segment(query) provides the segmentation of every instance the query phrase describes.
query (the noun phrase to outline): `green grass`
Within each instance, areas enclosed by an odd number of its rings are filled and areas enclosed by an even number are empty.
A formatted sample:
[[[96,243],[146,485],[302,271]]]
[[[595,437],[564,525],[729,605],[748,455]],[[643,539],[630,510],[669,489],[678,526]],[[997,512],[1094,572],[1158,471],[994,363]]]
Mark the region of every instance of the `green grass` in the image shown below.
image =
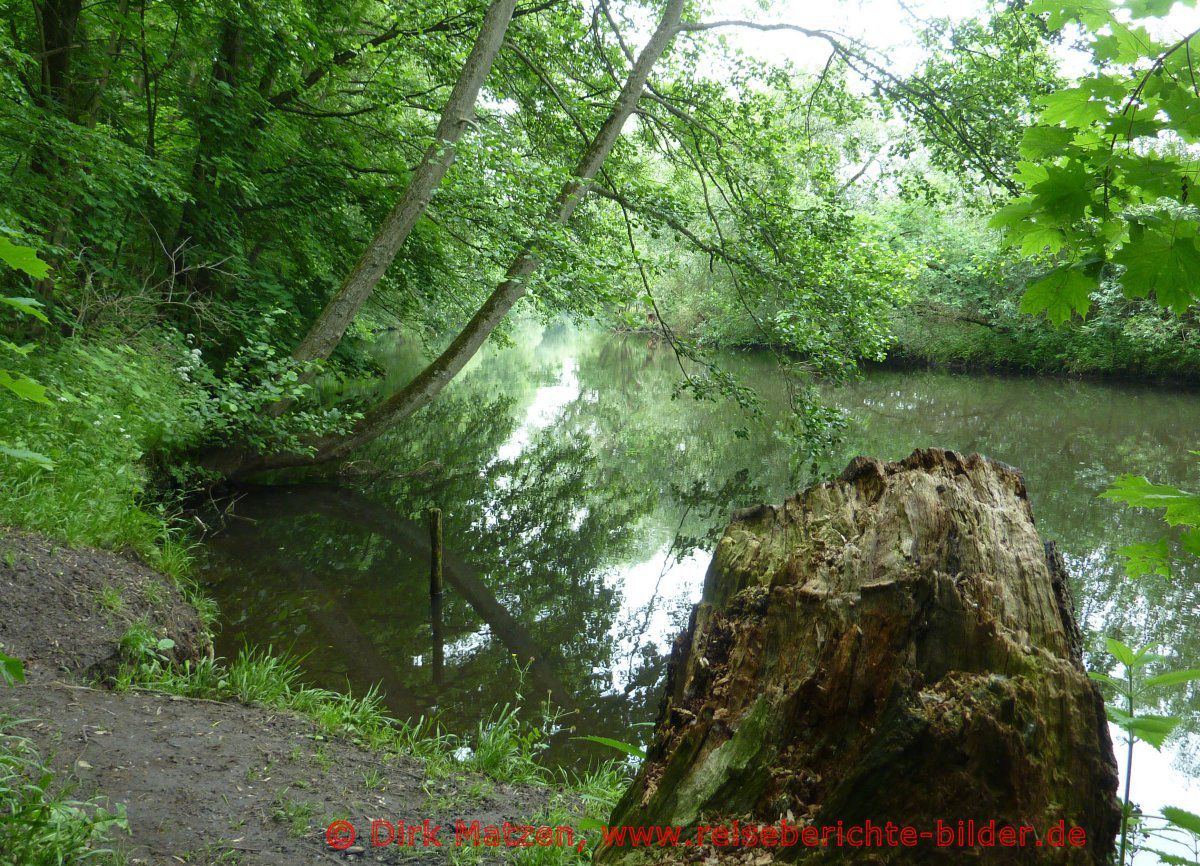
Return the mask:
[[[328,771],[332,766],[333,760],[323,745],[319,745],[313,752],[311,756],[311,762],[323,771]]]
[[[448,748],[448,741],[422,721],[411,724],[400,724],[384,714],[378,691],[373,689],[361,697],[305,686],[301,683],[299,663],[289,656],[274,654],[271,650],[243,649],[232,662],[207,659],[177,667],[165,664],[153,650],[154,640],[142,624],[135,623],[122,641],[124,648],[141,648],[141,652],[129,652],[134,663],[124,665],[116,675],[115,686],[118,690],[141,687],[188,697],[238,701],[279,709],[287,709],[309,718],[325,733],[346,738],[368,747],[386,748],[424,757]]]
[[[548,781],[553,791],[548,808],[528,822],[533,825],[554,827],[565,826],[575,829],[575,842],[586,839],[586,844],[582,851],[574,847],[560,846],[539,846],[516,849],[510,862],[522,866],[586,866],[592,862],[592,856],[598,841],[597,834],[581,833],[580,822],[593,822],[606,823],[617,801],[629,783],[628,765],[617,761],[611,761],[582,773],[561,771]]]
[[[363,773],[363,782],[364,786],[368,791],[375,790],[383,790],[386,786],[386,777],[381,771],[376,768],[371,768]]]
[[[147,603],[154,606],[160,606],[164,601],[164,586],[159,582],[152,581],[145,586],[143,590],[143,594]]]
[[[109,847],[114,832],[128,830],[123,807],[110,810],[98,800],[80,801],[71,798],[71,788],[59,784],[29,740],[11,732],[20,723],[8,718],[0,718],[0,864],[6,866],[56,866],[84,861],[101,866],[116,866],[125,862],[124,857]]]
[[[629,764],[615,760],[585,773],[552,772],[538,761],[557,718],[549,708],[543,708],[543,723],[536,726],[522,720],[519,706],[508,704],[494,708],[470,737],[455,736],[426,718],[400,722],[386,715],[376,689],[360,697],[304,686],[297,660],[268,650],[243,649],[231,663],[209,660],[169,667],[153,649],[153,638],[140,633],[130,643],[144,647],[143,655],[117,673],[117,689],[148,688],[188,697],[234,700],[293,711],[310,719],[325,735],[344,738],[380,753],[406,755],[424,761],[428,779],[448,781],[441,788],[452,795],[429,795],[447,807],[486,795],[491,781],[542,786],[552,789],[551,808],[539,823],[577,827],[581,818],[606,819],[629,780]],[[533,864],[581,864],[590,861],[590,852],[548,848],[525,850],[518,862]],[[293,807],[281,801],[277,803],[280,821],[296,827],[300,822]],[[363,778],[368,790],[386,786],[386,773],[374,771]],[[307,757],[322,767],[331,761],[323,746],[319,746]],[[463,863],[472,862],[473,852],[457,852]],[[301,758],[295,751],[290,760]]]
[[[287,796],[289,790],[285,789],[277,794],[273,801],[272,808],[272,818],[277,822],[287,825],[290,834],[296,837],[302,837],[307,834],[310,825],[318,810],[315,804],[307,801],[294,800]]]
[[[147,623],[138,620],[130,625],[119,641],[119,646],[126,659],[137,660],[152,658],[157,659],[165,658],[162,654],[173,648],[175,644],[171,638],[162,638],[156,635]]]
[[[124,599],[120,588],[106,584],[100,591],[98,599],[101,608],[110,613],[120,613],[124,607]]]
[[[41,532],[71,544],[86,544],[114,550],[131,549],[153,567],[176,578],[186,575],[191,559],[188,541],[176,523],[174,509],[150,497],[150,457],[184,447],[201,433],[196,407],[203,396],[198,386],[186,379],[177,369],[183,348],[153,334],[136,347],[117,342],[117,348],[76,340],[41,346],[22,361],[21,373],[46,385],[49,404],[37,404],[0,393],[0,426],[6,446],[33,451],[54,461],[51,469],[33,462],[0,455],[0,522]]]
[[[152,467],[158,457],[190,446],[202,433],[203,389],[187,378],[180,365],[186,349],[167,334],[151,334],[137,347],[118,340],[115,350],[96,342],[73,340],[42,346],[22,361],[21,373],[47,386],[48,405],[18,399],[0,388],[0,428],[4,445],[36,452],[54,461],[52,469],[0,454],[0,524],[33,530],[69,544],[132,551],[153,568],[172,578],[208,628],[216,622],[216,607],[189,578],[193,547],[178,520],[178,508],[153,496]],[[118,613],[124,602],[116,588],[105,588],[99,604],[110,613]],[[161,600],[160,589],[146,592],[151,603]]]
[[[473,740],[471,755],[465,763],[473,769],[485,775],[519,783],[538,783],[545,781],[545,771],[536,760],[537,754],[545,748],[544,735],[540,728],[526,726],[520,719],[518,707],[506,703],[501,707],[494,708],[490,716],[480,722]],[[553,718],[548,718],[548,723],[553,724]]]

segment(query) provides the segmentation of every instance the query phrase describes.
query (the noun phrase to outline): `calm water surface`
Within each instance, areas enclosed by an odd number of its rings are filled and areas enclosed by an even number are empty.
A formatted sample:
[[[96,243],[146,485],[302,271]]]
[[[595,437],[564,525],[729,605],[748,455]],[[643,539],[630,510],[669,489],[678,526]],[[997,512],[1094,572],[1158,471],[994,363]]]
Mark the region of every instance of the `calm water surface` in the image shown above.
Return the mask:
[[[204,574],[224,613],[219,649],[229,656],[247,641],[303,654],[305,674],[313,684],[359,691],[381,682],[387,705],[399,716],[437,713],[452,730],[472,731],[488,707],[518,700],[531,707],[548,694],[573,711],[564,722],[578,731],[635,741],[654,715],[670,644],[699,594],[713,541],[733,507],[787,497],[808,479],[787,442],[773,433],[772,417],[748,423],[734,408],[673,398],[679,371],[671,352],[648,339],[554,329],[520,331],[513,346],[479,358],[436,405],[377,445],[355,468],[363,479],[342,487],[309,486],[245,496],[206,545]],[[1104,664],[1099,634],[1159,644],[1192,666],[1200,662],[1200,570],[1132,582],[1121,576],[1116,548],[1163,534],[1155,520],[1096,498],[1116,473],[1135,472],[1166,483],[1200,485],[1192,449],[1200,447],[1200,394],[1135,386],[929,372],[875,372],[828,395],[851,419],[845,452],[830,456],[828,470],[837,470],[854,452],[898,459],[920,445],[977,451],[1024,469],[1042,538],[1057,540],[1071,565],[1079,615],[1090,630],[1094,664]],[[1133,792],[1147,809],[1168,803],[1200,811],[1200,740],[1193,725],[1160,753],[1138,748]],[[445,511],[446,581],[438,668],[430,616],[426,510],[434,505]],[[765,394],[769,417],[784,414],[786,384],[767,358],[730,354],[724,362]],[[417,361],[414,350],[400,346],[388,361],[394,379],[404,379]],[[551,755],[563,763],[582,757],[564,730]],[[1200,691],[1161,708],[1195,718]]]

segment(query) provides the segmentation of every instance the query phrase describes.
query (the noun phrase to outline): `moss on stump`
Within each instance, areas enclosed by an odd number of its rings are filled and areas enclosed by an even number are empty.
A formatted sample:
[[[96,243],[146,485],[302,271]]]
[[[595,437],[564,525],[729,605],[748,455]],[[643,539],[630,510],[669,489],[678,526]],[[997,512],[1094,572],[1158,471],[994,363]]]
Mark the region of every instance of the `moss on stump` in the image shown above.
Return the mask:
[[[1100,695],[1081,667],[1079,634],[1060,556],[1038,536],[1020,472],[977,455],[926,448],[897,463],[856,457],[838,479],[810,488],[779,506],[761,506],[735,515],[717,548],[689,628],[676,642],[654,741],[639,776],[610,819],[615,824],[694,826],[732,821],[824,825],[890,822],[933,830],[936,821],[1029,825],[1041,832],[1062,820],[1087,832],[1086,847],[958,848],[923,842],[915,847],[861,849],[792,847],[771,851],[774,859],[821,863],[1107,863],[1118,826],[1117,771]],[[598,862],[689,860],[762,862],[764,850],[613,847],[597,851]]]

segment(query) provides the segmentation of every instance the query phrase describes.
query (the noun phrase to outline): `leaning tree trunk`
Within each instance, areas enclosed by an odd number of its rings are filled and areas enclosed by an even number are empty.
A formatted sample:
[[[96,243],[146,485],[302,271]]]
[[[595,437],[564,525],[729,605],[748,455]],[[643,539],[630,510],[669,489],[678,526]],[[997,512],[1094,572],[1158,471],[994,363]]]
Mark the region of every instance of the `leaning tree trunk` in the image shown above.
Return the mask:
[[[227,478],[243,478],[268,470],[318,465],[344,459],[357,448],[374,439],[431,402],[466,365],[526,292],[542,262],[532,240],[512,259],[505,276],[449,345],[407,384],[370,409],[347,436],[327,436],[308,443],[312,450],[259,455],[238,447],[213,449],[197,456],[202,466]],[[548,213],[548,224],[566,225],[591,189],[591,183],[603,166],[638,104],[652,71],[678,33],[685,0],[666,0],[656,29],[638,55],[606,119],[581,155],[572,175],[560,189]]]
[[[477,39],[445,106],[433,139],[405,192],[389,214],[378,232],[292,355],[298,361],[324,360],[332,354],[348,327],[393,262],[454,161],[456,144],[466,129],[473,123],[477,98],[501,47],[515,8],[516,0],[493,0],[485,16]],[[271,411],[278,415],[287,404],[280,403]]]
[[[529,283],[541,264],[539,253],[528,243],[510,263],[504,278],[447,348],[406,386],[367,412],[351,436],[320,448],[317,456],[326,461],[339,459],[425,406],[462,370],[516,303],[526,294]],[[551,224],[566,225],[589,191],[590,183],[600,171],[620,137],[624,127],[636,109],[652,71],[678,32],[684,0],[666,0],[657,27],[635,61],[607,117],[575,166],[572,177],[561,187],[548,216]]]
[[[611,825],[714,825],[723,820],[829,825],[891,822],[933,831],[937,821],[1030,825],[1040,833],[1062,820],[1086,831],[1086,848],[956,848],[921,841],[916,847],[812,848],[801,844],[773,852],[778,859],[825,863],[1108,863],[1119,822],[1116,766],[1100,694],[1082,668],[1080,642],[1061,557],[1038,537],[1020,472],[984,458],[930,448],[893,464],[859,456],[837,480],[813,487],[778,506],[763,506],[735,515],[717,549],[689,628],[676,642],[655,738],[638,778],[613,813]],[[601,863],[649,854],[645,849],[613,846],[597,852]],[[723,858],[749,852],[726,848]],[[654,861],[673,858],[658,848]]]

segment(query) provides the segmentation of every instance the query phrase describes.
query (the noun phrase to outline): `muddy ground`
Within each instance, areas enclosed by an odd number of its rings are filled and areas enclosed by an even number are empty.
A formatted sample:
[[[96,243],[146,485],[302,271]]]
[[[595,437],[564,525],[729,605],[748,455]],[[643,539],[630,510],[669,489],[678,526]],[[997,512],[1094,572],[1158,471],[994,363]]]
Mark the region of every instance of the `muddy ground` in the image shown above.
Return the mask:
[[[24,661],[29,681],[42,683],[64,675],[76,679],[93,679],[114,673],[119,660],[119,640],[133,622],[144,621],[159,637],[171,637],[176,644],[171,653],[180,662],[212,651],[196,610],[186,602],[172,581],[131,558],[88,548],[71,548],[34,534],[0,527],[0,640],[0,649]]]
[[[234,703],[193,700],[147,692],[116,693],[93,685],[117,666],[120,637],[135,620],[146,621],[159,636],[174,639],[177,659],[194,658],[211,650],[197,615],[168,580],[130,558],[94,550],[68,548],[27,533],[0,530],[0,650],[26,661],[28,683],[0,690],[0,716],[29,720],[10,731],[30,738],[62,780],[75,784],[75,797],[100,796],[127,809],[131,833],[116,840],[134,864],[279,864],[368,862],[451,862],[455,819],[492,824],[529,823],[546,807],[549,793],[545,788],[512,786],[464,775],[451,779],[430,779],[420,761],[366,751],[348,742],[323,737],[308,720],[288,713]],[[361,845],[375,817],[392,822],[429,820],[441,826],[442,848]],[[348,820],[359,829],[360,840],[344,854],[329,850],[324,831],[334,819]]]

